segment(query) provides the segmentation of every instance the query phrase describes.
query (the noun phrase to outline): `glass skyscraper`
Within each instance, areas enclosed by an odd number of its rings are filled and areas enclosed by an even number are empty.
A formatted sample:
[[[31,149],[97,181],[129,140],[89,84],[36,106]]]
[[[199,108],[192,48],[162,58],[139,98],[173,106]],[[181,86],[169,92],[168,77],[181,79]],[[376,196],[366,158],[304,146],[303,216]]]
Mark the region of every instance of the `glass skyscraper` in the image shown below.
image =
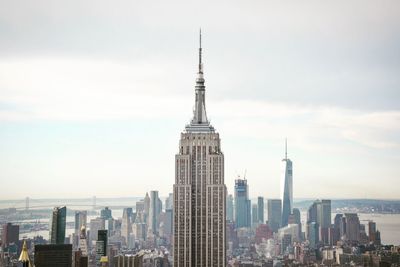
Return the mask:
[[[51,230],[50,234],[50,238],[51,244],[64,244],[65,240],[66,220],[66,207],[58,208],[60,207],[55,207],[52,214]]]
[[[257,200],[258,213],[257,218],[258,216],[258,222],[261,223],[265,223],[264,218],[264,198],[262,197],[258,197]]]
[[[282,172],[283,170],[282,179],[281,189],[282,209],[282,214],[281,227],[284,227],[288,225],[288,222],[290,214],[292,214],[293,204],[293,171],[292,162],[291,160],[287,158],[287,143],[286,141],[285,148],[285,157],[282,161],[283,165]]]
[[[281,227],[282,207],[282,201],[279,199],[268,199],[267,203],[268,209],[268,224],[270,228],[273,232],[277,232],[280,227]]]
[[[250,227],[251,225],[251,202],[249,199],[249,195],[247,181],[246,179],[238,179],[236,180],[235,181],[235,188],[234,193],[235,203],[234,207],[235,215],[234,213],[235,219],[235,223],[237,228],[246,227]]]

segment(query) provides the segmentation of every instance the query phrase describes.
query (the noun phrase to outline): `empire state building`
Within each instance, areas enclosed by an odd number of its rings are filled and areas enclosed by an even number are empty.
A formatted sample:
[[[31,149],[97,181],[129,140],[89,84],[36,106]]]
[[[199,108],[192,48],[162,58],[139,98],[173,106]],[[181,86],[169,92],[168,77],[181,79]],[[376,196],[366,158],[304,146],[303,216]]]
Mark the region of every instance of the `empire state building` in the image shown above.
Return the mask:
[[[179,152],[175,157],[175,183],[173,187],[174,199],[174,266],[181,267],[226,266],[226,230],[225,223],[226,213],[225,209],[226,193],[226,187],[224,181],[224,156],[221,150],[219,135],[207,119],[205,100],[205,83],[203,72],[201,38],[200,34],[199,63],[195,89],[195,104],[193,118],[180,135]]]

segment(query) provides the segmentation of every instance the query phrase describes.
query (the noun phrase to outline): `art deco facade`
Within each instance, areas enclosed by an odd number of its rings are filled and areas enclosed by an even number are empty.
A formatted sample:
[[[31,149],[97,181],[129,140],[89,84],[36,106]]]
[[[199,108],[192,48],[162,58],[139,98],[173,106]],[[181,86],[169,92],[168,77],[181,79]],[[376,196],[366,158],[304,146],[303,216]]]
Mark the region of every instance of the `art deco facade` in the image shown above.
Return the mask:
[[[207,118],[205,104],[205,88],[203,74],[203,68],[201,60],[201,40],[200,38],[199,61],[199,69],[195,89],[195,103],[193,119],[181,134],[179,145],[179,152],[175,157],[175,164],[176,168],[174,190],[174,267],[193,266],[203,267],[208,266],[226,266],[226,244],[225,223],[226,213],[225,209],[226,195],[226,187],[224,183],[224,156],[221,150],[219,135],[211,125]]]

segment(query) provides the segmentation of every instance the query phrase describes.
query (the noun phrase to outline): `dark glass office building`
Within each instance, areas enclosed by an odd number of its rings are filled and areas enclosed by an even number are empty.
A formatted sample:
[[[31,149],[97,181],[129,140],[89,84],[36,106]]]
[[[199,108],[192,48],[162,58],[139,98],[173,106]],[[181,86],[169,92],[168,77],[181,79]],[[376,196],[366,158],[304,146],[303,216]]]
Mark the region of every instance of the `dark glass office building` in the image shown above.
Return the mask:
[[[72,267],[72,244],[51,244],[47,245],[35,245],[34,262],[34,267]]]
[[[51,244],[64,244],[65,240],[66,220],[66,207],[58,208],[60,207],[55,207],[52,214],[52,222],[51,227],[50,238]]]

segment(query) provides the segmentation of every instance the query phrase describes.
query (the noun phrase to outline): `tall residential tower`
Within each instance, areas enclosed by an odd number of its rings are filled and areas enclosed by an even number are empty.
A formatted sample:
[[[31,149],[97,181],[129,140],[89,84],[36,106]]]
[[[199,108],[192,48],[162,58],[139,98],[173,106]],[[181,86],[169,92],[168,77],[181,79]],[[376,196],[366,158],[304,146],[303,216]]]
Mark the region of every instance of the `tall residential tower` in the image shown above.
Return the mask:
[[[205,104],[205,81],[203,75],[201,36],[200,32],[199,67],[195,89],[195,104],[193,118],[180,135],[179,151],[175,158],[174,208],[174,267],[181,267],[226,266],[226,240],[225,235],[226,203],[226,187],[224,183],[224,156],[221,150],[219,135],[211,125],[207,118]]]

